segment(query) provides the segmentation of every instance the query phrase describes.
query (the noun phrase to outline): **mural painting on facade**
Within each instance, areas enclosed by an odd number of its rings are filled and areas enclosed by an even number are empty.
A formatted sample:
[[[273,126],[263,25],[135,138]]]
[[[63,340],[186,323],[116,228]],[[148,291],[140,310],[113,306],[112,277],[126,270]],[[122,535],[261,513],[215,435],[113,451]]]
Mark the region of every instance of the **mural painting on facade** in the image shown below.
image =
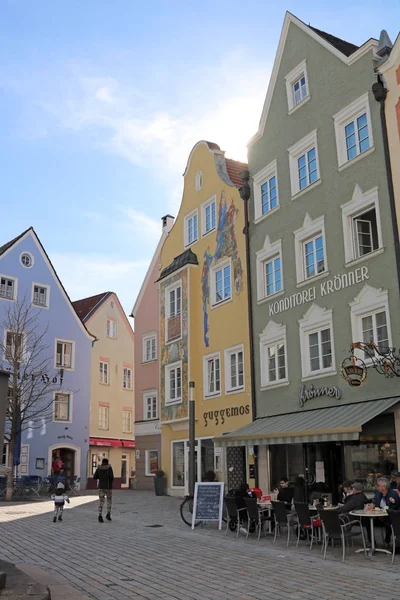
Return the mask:
[[[187,395],[188,383],[188,324],[187,320],[188,310],[188,272],[184,271],[170,278],[161,285],[160,296],[160,311],[161,315],[160,326],[160,344],[161,350],[160,355],[161,379],[160,383],[161,397],[161,420],[166,421],[184,418],[188,415],[188,399]],[[167,288],[175,283],[181,279],[181,330],[182,334],[180,339],[166,344],[165,293]],[[181,383],[182,395],[182,403],[171,405],[166,405],[165,400],[165,366],[182,360],[182,379]]]
[[[236,217],[239,211],[235,206],[232,198],[229,209],[225,191],[226,190],[222,190],[219,203],[218,218],[218,225],[216,235],[216,249],[212,255],[209,245],[204,253],[202,275],[202,303],[204,335],[203,337],[205,346],[209,348],[209,337],[208,310],[210,299],[210,268],[223,258],[232,258],[234,288],[236,295],[241,293],[243,285],[242,280],[243,272],[242,265],[238,250],[235,225]]]

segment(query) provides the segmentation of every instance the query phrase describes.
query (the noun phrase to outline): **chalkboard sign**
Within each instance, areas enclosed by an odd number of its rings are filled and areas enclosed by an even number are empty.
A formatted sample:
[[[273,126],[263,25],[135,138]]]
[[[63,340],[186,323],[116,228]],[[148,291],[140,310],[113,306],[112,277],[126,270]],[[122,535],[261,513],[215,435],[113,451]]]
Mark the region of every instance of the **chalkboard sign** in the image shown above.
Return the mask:
[[[199,482],[195,484],[195,489],[192,520],[192,529],[194,529],[194,525],[196,521],[218,521],[220,530],[222,527],[222,518],[224,494],[224,482]]]

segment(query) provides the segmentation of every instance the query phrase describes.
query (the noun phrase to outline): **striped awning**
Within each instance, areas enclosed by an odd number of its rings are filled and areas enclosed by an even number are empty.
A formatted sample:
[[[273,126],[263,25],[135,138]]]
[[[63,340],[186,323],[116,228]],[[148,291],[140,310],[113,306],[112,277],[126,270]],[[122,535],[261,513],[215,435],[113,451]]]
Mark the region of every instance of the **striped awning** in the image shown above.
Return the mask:
[[[219,438],[214,438],[214,444],[221,447],[303,443],[308,442],[349,441],[358,440],[363,425],[398,402],[400,397],[394,397],[385,399],[361,402],[353,404],[343,404],[333,407],[260,418],[250,424]]]

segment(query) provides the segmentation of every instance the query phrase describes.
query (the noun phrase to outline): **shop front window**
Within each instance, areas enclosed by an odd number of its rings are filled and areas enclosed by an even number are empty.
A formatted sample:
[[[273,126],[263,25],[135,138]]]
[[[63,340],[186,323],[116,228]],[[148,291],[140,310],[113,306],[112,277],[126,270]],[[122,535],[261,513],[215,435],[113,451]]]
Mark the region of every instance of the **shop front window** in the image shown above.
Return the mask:
[[[92,452],[91,457],[91,464],[92,476],[93,476],[96,470],[101,464],[103,459],[105,458],[109,459],[109,453],[108,451],[102,452],[104,451],[98,452]]]
[[[172,446],[173,468],[173,487],[184,487],[185,481],[184,461],[185,452],[185,448],[183,440],[182,442],[173,442]]]

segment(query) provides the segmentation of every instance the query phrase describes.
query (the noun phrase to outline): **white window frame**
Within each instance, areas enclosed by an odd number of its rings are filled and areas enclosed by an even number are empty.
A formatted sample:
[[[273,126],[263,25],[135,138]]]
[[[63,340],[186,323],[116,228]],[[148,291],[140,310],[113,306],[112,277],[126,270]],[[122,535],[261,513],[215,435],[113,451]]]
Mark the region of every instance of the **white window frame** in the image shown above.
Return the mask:
[[[110,385],[110,363],[105,361],[99,360],[99,381],[100,385]],[[105,371],[103,366],[103,372],[102,374],[100,365],[107,365],[107,375],[105,378]]]
[[[5,446],[5,462],[0,462],[0,464],[4,466],[8,466],[9,458],[9,442],[4,441],[3,445],[2,454],[3,457],[3,450]]]
[[[260,340],[260,377],[261,389],[268,388],[268,389],[281,387],[289,384],[288,371],[288,352],[286,330],[286,325],[276,323],[272,320],[270,320],[267,325],[259,336]],[[269,380],[268,356],[268,348],[278,346],[278,344],[283,344],[285,348],[285,378],[279,379],[272,381]]]
[[[156,332],[152,332],[144,335],[143,334],[142,341],[142,348],[143,354],[142,361],[143,363],[152,362],[157,360],[157,336]],[[147,358],[147,343],[150,342],[150,351],[151,351],[152,347],[152,343],[154,339],[154,344],[155,354],[154,358],[152,357],[151,352],[150,353],[150,358]]]
[[[131,410],[123,409],[122,422],[122,427],[123,433],[130,434],[133,432],[133,411]],[[129,420],[129,428],[128,426],[128,422]],[[129,415],[129,419],[128,420],[128,415]]]
[[[105,431],[109,430],[110,426],[109,420],[110,416],[110,408],[109,406],[99,405],[98,408],[98,429],[104,431]],[[105,417],[104,422],[105,420],[105,424],[104,428],[101,424],[101,417],[100,417],[102,409],[104,409],[104,413]]]
[[[21,358],[20,362],[23,363],[25,359],[26,355],[25,356],[26,350],[26,337],[25,332],[20,332],[21,338]],[[3,358],[5,362],[11,364],[7,357],[7,333],[11,333],[13,334],[17,333],[15,332],[10,329],[4,329],[4,354]]]
[[[217,203],[216,195],[214,195],[206,201],[201,205],[201,233],[203,238],[208,235],[217,229],[218,222]],[[206,228],[206,209],[212,206],[213,203],[215,206],[215,226],[210,228],[207,232]],[[211,213],[212,215],[212,208]]]
[[[49,307],[50,295],[50,286],[36,282],[32,282],[32,289],[31,304],[37,308],[44,309],[48,309]],[[35,287],[43,288],[45,291],[45,304],[41,304],[35,303]]]
[[[345,262],[346,266],[354,263],[354,261],[361,262],[368,259],[384,250],[383,244],[381,222],[378,191],[378,187],[375,187],[363,193],[358,183],[355,187],[352,198],[349,202],[341,205],[345,256]],[[353,219],[371,209],[375,209],[377,227],[378,243],[378,248],[369,253],[362,256],[358,256],[356,250],[356,244]]]
[[[216,308],[229,302],[232,301],[233,296],[233,292],[232,261],[230,257],[219,262],[211,268],[210,272],[211,276],[211,286],[210,284],[211,292],[211,308]],[[216,276],[217,272],[221,270],[223,271],[229,265],[230,273],[230,296],[222,299],[221,301],[217,301],[216,296]],[[224,285],[223,288],[224,291]]]
[[[355,298],[350,304],[350,310],[352,334],[352,342],[363,341],[362,318],[381,312],[385,311],[388,331],[388,343],[389,347],[393,347],[390,313],[388,295],[388,291],[381,288],[375,288],[366,284]],[[355,349],[354,353],[367,364],[372,364],[372,360],[365,357],[362,351]]]
[[[245,383],[246,385],[245,376],[245,359],[244,346],[245,345],[241,344],[234,347],[229,348],[224,350],[224,359],[225,381],[225,390],[227,394],[238,393],[245,391]],[[234,387],[231,386],[231,375],[230,371],[231,363],[230,359],[231,355],[239,353],[242,352],[243,358],[243,386],[238,385]]]
[[[292,199],[297,198],[321,183],[321,174],[320,170],[317,133],[317,128],[288,149],[289,157],[290,176],[291,184],[291,191]],[[316,181],[306,186],[304,189],[300,190],[298,167],[298,159],[313,148],[315,149],[317,172],[317,177]]]
[[[338,165],[340,171],[366,156],[374,151],[374,144],[371,117],[369,103],[369,92],[368,91],[345,107],[333,116],[336,142]],[[345,128],[349,123],[355,120],[365,112],[367,117],[370,146],[365,152],[360,153],[357,145],[357,155],[351,159],[347,159],[347,154]]]
[[[261,170],[256,173],[253,178],[254,188],[254,214],[255,224],[274,213],[280,208],[279,197],[278,176],[277,161],[276,159]],[[262,185],[271,179],[273,177],[275,177],[276,183],[277,206],[270,210],[264,214],[262,212]]]
[[[107,338],[113,339],[117,339],[117,324],[116,320],[109,318],[107,318],[106,323],[106,334]],[[115,333],[114,334],[114,335],[111,334]]]
[[[53,422],[58,423],[72,423],[73,419],[72,414],[73,416],[73,393],[69,391],[61,390],[53,392]],[[56,414],[56,396],[59,395],[68,396],[69,400],[69,418],[66,420],[60,419],[56,419],[55,412]]]
[[[63,369],[69,371],[73,371],[75,368],[75,342],[71,340],[66,340],[57,338],[55,339],[54,362],[54,368],[57,369]],[[71,346],[71,366],[69,367],[57,364],[57,345],[60,344],[70,344]],[[64,351],[63,354],[65,354]]]
[[[199,221],[198,210],[197,208],[192,211],[192,212],[185,216],[184,221],[184,240],[185,248],[187,248],[191,246],[197,242],[199,238]],[[194,218],[195,216],[197,219],[197,226],[196,237],[191,241],[189,241],[189,221]]]
[[[35,263],[34,257],[31,253],[27,251],[23,251],[20,255],[20,264],[25,268],[29,269],[33,267]],[[22,258],[25,254],[26,255],[30,258],[30,262],[31,261],[29,266],[24,265],[22,262]]]
[[[150,470],[150,463],[149,461],[151,452],[156,452],[157,454],[157,459],[158,467],[160,467],[159,461],[160,455],[159,457],[160,454],[158,449],[151,449],[149,450],[145,450],[145,476],[148,477],[155,477],[155,473],[151,473]]]
[[[5,279],[13,282],[13,295],[10,299],[10,297],[2,296],[0,294],[0,300],[9,301],[14,301],[17,299],[18,295],[18,279],[14,277],[4,274],[0,274],[0,278],[5,278]]]
[[[123,366],[123,370],[122,368],[123,374],[123,389],[126,390],[131,391],[133,388],[133,369],[130,367]],[[128,376],[128,372],[130,372],[130,379]]]
[[[182,313],[183,309],[182,284],[182,278],[169,286],[165,290],[165,339],[167,345],[179,341],[182,337]],[[169,319],[175,316],[177,316],[180,315],[180,336],[169,341],[168,334],[168,323]],[[171,315],[170,310],[170,293],[178,288],[180,288],[180,311],[178,314],[176,311],[175,315]],[[176,304],[176,294],[175,296],[175,306]]]
[[[220,397],[222,393],[222,366],[220,352],[216,352],[207,355],[203,357],[203,382],[204,398],[211,398]],[[215,361],[216,359],[219,360],[219,391],[209,392],[208,369],[208,364],[211,360]]]
[[[182,361],[177,361],[177,362],[169,364],[165,366],[165,379],[164,377],[165,385],[165,405],[181,404],[183,400],[183,370]],[[180,367],[181,373],[181,396],[173,399],[170,398],[170,381],[171,371],[176,369]]]
[[[306,381],[312,379],[316,379],[336,374],[335,350],[333,322],[332,309],[323,308],[314,303],[299,321],[300,347],[300,351],[302,367],[302,381]],[[310,359],[309,338],[310,334],[326,329],[330,329],[330,336],[332,359],[332,366],[328,368],[311,371]]]
[[[149,390],[143,393],[143,419],[147,421],[156,420],[159,418],[158,399],[158,394],[157,390],[153,389],[155,390]],[[156,415],[154,418],[152,415],[149,419],[148,415],[148,410],[149,400],[152,401],[153,399],[154,397],[156,400]],[[151,406],[151,411],[152,413],[153,409]]]
[[[298,285],[303,284],[303,285],[316,280],[319,278],[325,277],[329,274],[325,229],[325,216],[323,215],[313,220],[307,212],[303,224],[303,226],[294,232],[295,248],[296,276]],[[306,277],[305,258],[305,243],[320,234],[323,238],[324,256],[324,271],[308,278]]]
[[[272,243],[268,234],[267,233],[264,243],[263,248],[256,253],[256,263],[257,285],[257,301],[259,302],[270,299],[284,292],[283,266],[282,251],[282,239],[279,239]],[[267,296],[266,291],[266,286],[265,267],[266,263],[278,257],[280,258],[281,264],[281,283],[282,285],[281,290],[271,295]]]
[[[308,77],[307,72],[307,67],[306,60],[304,60],[300,63],[291,71],[285,76],[286,88],[287,92],[288,110],[289,115],[293,114],[296,110],[305,104],[311,97],[310,93]],[[304,76],[305,78],[307,91],[307,95],[299,103],[295,104],[294,88],[294,84]]]

